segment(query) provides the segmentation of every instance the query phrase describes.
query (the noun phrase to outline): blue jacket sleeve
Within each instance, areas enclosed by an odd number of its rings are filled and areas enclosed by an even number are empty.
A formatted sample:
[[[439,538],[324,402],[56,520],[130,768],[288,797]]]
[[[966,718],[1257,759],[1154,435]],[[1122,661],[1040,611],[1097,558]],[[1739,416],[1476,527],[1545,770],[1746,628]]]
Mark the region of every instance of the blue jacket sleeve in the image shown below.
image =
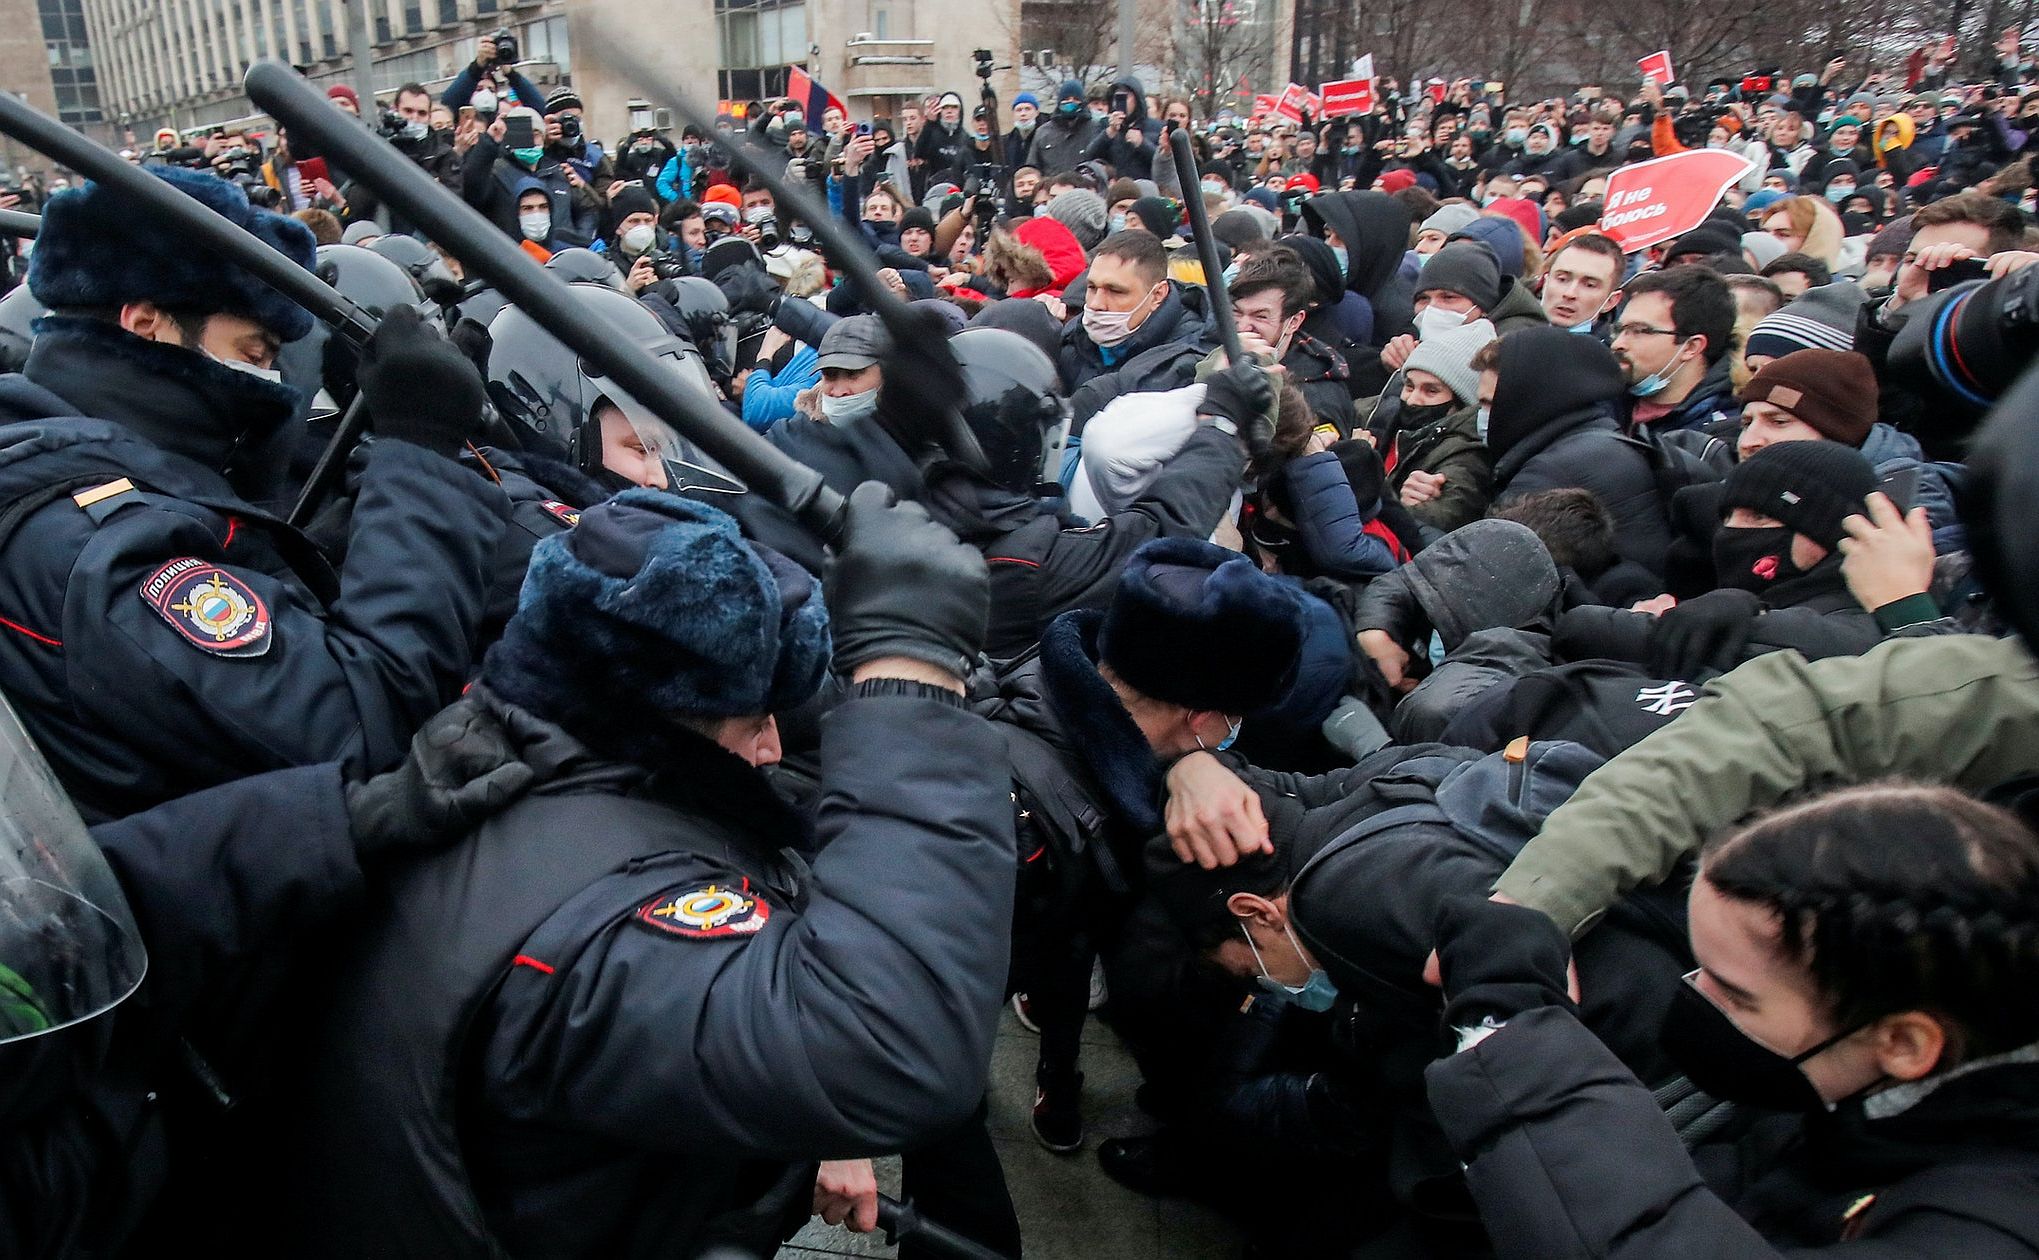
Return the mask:
[[[668,160],[661,169],[656,181],[656,190],[662,202],[668,203],[681,199],[676,184],[680,171],[681,158],[677,156]]]
[[[440,98],[441,103],[457,113],[459,109],[469,104],[480,77],[478,67],[471,62],[449,84]]]
[[[761,433],[795,414],[794,400],[801,391],[813,387],[820,379],[816,352],[811,346],[802,346],[788,362],[784,370],[776,374],[759,368],[745,384],[742,401],[742,418],[747,426]]]
[[[1326,450],[1294,459],[1285,469],[1298,518],[1295,523],[1311,561],[1328,574],[1346,578],[1374,577],[1396,568],[1395,556],[1385,543],[1365,532],[1366,523],[1338,455]]]

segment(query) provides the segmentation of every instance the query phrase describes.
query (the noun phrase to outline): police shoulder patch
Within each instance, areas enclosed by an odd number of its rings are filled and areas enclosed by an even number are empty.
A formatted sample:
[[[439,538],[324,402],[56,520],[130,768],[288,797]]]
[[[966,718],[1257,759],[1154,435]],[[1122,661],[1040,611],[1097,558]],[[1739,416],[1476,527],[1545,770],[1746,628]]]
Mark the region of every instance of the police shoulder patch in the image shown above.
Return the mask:
[[[761,930],[769,918],[771,906],[742,888],[715,883],[703,883],[666,893],[639,908],[633,917],[647,928],[677,936],[701,939],[748,936]]]
[[[222,568],[196,558],[186,557],[173,560],[147,576],[138,594],[186,641],[209,654],[233,657],[251,657],[263,655],[270,648],[274,629],[270,613],[262,599],[249,585]]]
[[[546,513],[569,528],[578,525],[581,514],[579,510],[559,501],[543,500],[539,505]]]

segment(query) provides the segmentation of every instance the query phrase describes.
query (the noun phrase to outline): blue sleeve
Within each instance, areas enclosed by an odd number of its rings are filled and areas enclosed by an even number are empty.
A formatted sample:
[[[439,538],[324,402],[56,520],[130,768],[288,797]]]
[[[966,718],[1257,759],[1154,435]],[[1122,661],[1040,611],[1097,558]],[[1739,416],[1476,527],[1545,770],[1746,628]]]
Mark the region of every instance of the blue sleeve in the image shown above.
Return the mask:
[[[519,103],[542,111],[545,100],[545,96],[532,81],[514,69],[509,69],[507,73],[508,82]]]
[[[677,156],[668,160],[661,169],[656,181],[656,189],[661,200],[666,203],[670,203],[681,198],[675,186],[675,182],[680,172],[681,159]]]
[[[457,112],[462,107],[468,105],[479,80],[479,72],[476,66],[471,62],[468,67],[462,70],[449,84],[440,98],[442,104]]]
[[[1378,576],[1397,567],[1393,554],[1384,542],[1365,533],[1366,518],[1362,513],[1338,455],[1325,450],[1293,460],[1285,470],[1297,513],[1296,525],[1307,553],[1319,568],[1332,575],[1349,578]]]
[[[826,181],[826,189],[829,209],[831,214],[838,218],[843,217],[843,198],[842,194],[843,182],[841,177],[831,174]]]
[[[745,384],[742,401],[742,417],[746,425],[762,433],[777,422],[795,415],[794,400],[800,392],[817,384],[820,378],[815,349],[802,345],[789,361],[783,371],[774,374],[765,369],[756,370]]]

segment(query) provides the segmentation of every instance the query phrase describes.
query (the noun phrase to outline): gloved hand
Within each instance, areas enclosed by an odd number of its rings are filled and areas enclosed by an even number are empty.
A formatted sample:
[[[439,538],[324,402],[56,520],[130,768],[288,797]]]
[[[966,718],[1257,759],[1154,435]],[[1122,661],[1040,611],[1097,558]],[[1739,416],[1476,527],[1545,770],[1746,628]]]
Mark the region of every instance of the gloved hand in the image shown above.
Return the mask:
[[[1726,672],[1739,664],[1762,603],[1754,593],[1736,588],[1722,588],[1682,602],[1661,614],[1651,631],[1646,665],[1653,677],[1691,680],[1711,672]]]
[[[372,430],[378,437],[409,442],[452,458],[480,424],[485,396],[483,378],[463,351],[429,327],[415,308],[401,305],[388,312],[361,355],[356,377],[367,406]]]
[[[486,380],[488,362],[493,346],[492,338],[485,324],[471,317],[461,317],[450,327],[448,338],[474,365]]]
[[[955,430],[963,425],[958,409],[967,392],[961,370],[947,344],[950,328],[935,312],[922,308],[907,311],[913,331],[904,341],[895,336],[882,360],[882,378],[874,419],[910,454],[933,442],[955,458]]]
[[[521,740],[481,698],[469,694],[431,718],[415,733],[405,762],[390,771],[344,786],[344,795],[358,854],[364,859],[390,850],[435,848],[461,837],[520,797],[535,778],[536,771],[517,754]]]
[[[890,490],[876,482],[865,482],[849,495],[840,536],[835,540],[824,576],[825,599],[831,616],[835,669],[846,676],[868,661],[897,655],[932,664],[962,679],[981,650],[987,628],[989,607],[988,569],[981,553],[960,541],[916,503],[895,504]]]
[[[1568,993],[1569,941],[1551,918],[1539,911],[1467,894],[1449,899],[1439,908],[1435,933],[1442,986],[1446,996],[1446,1023],[1453,1028],[1476,1028],[1489,1018],[1499,1022],[1526,1011],[1552,1005],[1576,1009]]]
[[[1259,455],[1273,435],[1271,415],[1275,402],[1273,379],[1267,371],[1252,363],[1242,362],[1213,375],[1206,382],[1206,394],[1198,414],[1218,417],[1228,421],[1252,454]]]
[[[727,299],[732,313],[752,313],[773,317],[783,296],[783,290],[761,266],[737,265],[725,269],[716,276],[714,282]]]

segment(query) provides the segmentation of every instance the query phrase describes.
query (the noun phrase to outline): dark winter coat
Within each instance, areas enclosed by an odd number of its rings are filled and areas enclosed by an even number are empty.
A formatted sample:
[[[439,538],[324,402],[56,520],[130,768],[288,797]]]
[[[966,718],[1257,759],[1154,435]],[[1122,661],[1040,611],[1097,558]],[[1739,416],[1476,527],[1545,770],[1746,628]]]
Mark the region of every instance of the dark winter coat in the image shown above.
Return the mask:
[[[1543,1007],[1514,1016],[1477,1046],[1435,1062],[1426,1073],[1430,1109],[1466,1167],[1466,1181],[1484,1219],[1507,1224],[1490,1231],[1500,1258],[1603,1255],[1619,1260],[1699,1254],[1745,1260],[1824,1253],[1849,1256],[2025,1258],[2039,1250],[2039,1075],[2029,1063],[2002,1063],[1947,1080],[1908,1109],[1888,1118],[1867,1120],[1861,1099],[1842,1103],[1833,1113],[1768,1120],[1736,1146],[1701,1146],[1688,1154],[1657,1100],[1568,1009]]]
[[[1368,190],[1322,194],[1304,202],[1301,214],[1312,235],[1322,238],[1326,227],[1337,233],[1347,251],[1346,288],[1368,299],[1374,315],[1373,335],[1382,343],[1412,330],[1414,288],[1397,274],[1409,243],[1410,214],[1405,205],[1386,194]]]
[[[342,567],[336,573],[303,534],[256,505],[280,492],[269,470],[281,470],[290,393],[175,347],[148,342],[95,320],[48,319],[23,375],[0,378],[0,498],[14,513],[0,542],[0,684],[87,818],[115,817],[258,771],[337,760],[376,769],[399,761],[413,731],[465,683],[507,505],[499,489],[441,456],[398,440],[374,441],[364,459]]]
[[[1412,471],[1442,474],[1447,478],[1438,497],[1408,509],[1420,524],[1443,535],[1483,516],[1494,492],[1494,456],[1477,433],[1477,406],[1462,407],[1431,423],[1415,429],[1401,428],[1398,422],[1406,410],[1396,398],[1391,409],[1386,403],[1380,411],[1389,412],[1384,426],[1375,429],[1378,446],[1391,466],[1386,485],[1396,497]]]
[[[1201,288],[1170,280],[1168,294],[1128,338],[1110,349],[1097,347],[1083,327],[1080,312],[1072,316],[1064,326],[1057,364],[1065,391],[1072,393],[1094,378],[1117,371],[1137,356],[1160,345],[1174,343],[1207,352],[1214,334],[1208,316],[1208,298]]]
[[[1633,408],[1639,400],[1624,394],[1623,405],[1627,409],[1623,431],[1634,436],[1642,426],[1659,433],[1703,428],[1723,424],[1732,427],[1738,424],[1741,408],[1731,376],[1731,356],[1725,355],[1711,364],[1694,390],[1666,414],[1641,426],[1633,418]]]
[[[1644,444],[1621,436],[1614,410],[1626,387],[1609,350],[1595,340],[1546,326],[1512,334],[1501,341],[1499,380],[1486,443],[1495,455],[1496,501],[1554,488],[1583,488],[1597,495],[1614,518],[1618,553],[1660,573],[1671,537],[1650,454]]]
[[[1072,170],[1084,160],[1092,142],[1103,130],[1103,126],[1091,117],[1087,109],[1079,109],[1072,119],[1052,110],[1046,111],[1041,115],[1026,153],[1024,164],[1035,166],[1045,178]]]
[[[462,844],[411,865],[371,899],[362,930],[321,1009],[291,1181],[305,1244],[324,1254],[643,1256],[701,1252],[714,1240],[766,1252],[809,1211],[814,1159],[901,1150],[948,1130],[979,1105],[1003,986],[1015,857],[1004,751],[990,725],[958,706],[912,695],[850,698],[825,720],[820,757],[824,789],[812,871],[784,850],[812,850],[804,821],[775,797],[762,774],[709,740],[672,729],[656,737],[658,774],[601,757],[560,730],[524,715],[521,758],[539,772],[537,786]]]
[[[1776,583],[1763,594],[1763,607],[1751,615],[1739,661],[1745,662],[1770,651],[1792,649],[1811,660],[1861,654],[1881,642],[1885,633],[1855,599],[1840,574],[1840,556],[1832,555],[1801,576]],[[1642,666],[1650,662],[1652,640],[1662,623],[1656,615],[1606,606],[1584,606],[1568,611],[1559,618],[1553,644],[1564,660],[1611,659]]]

